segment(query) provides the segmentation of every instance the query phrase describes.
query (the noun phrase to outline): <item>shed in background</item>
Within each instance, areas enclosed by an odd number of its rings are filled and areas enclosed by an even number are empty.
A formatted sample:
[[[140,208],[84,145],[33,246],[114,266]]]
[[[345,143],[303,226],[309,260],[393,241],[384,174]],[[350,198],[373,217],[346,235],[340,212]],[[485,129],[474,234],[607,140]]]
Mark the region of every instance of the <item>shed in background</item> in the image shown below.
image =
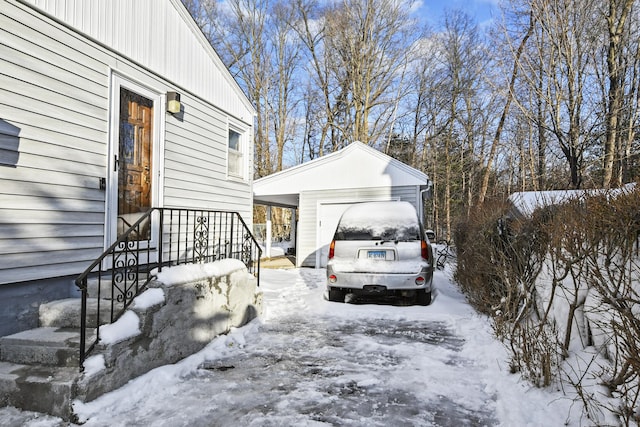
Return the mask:
[[[399,161],[361,142],[354,142],[344,148],[328,155],[254,181],[253,186],[254,203],[269,207],[274,206],[296,209],[298,213],[298,223],[292,225],[297,267],[326,267],[328,247],[340,217],[346,208],[355,203],[369,201],[390,201],[394,200],[411,202],[416,208],[422,221],[424,220],[423,199],[430,187],[430,181],[426,174]],[[266,256],[270,256],[270,227],[267,223]]]

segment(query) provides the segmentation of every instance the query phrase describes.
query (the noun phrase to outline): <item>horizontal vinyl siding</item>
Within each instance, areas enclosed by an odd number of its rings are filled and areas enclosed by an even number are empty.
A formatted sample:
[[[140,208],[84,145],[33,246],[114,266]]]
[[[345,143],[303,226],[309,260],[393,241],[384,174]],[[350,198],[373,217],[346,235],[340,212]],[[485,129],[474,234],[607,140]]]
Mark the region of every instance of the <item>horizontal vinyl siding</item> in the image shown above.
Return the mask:
[[[388,187],[345,189],[336,189],[301,193],[300,198],[297,245],[297,254],[299,266],[311,267],[315,266],[316,250],[321,249],[316,247],[316,242],[319,219],[317,209],[319,202],[335,201],[335,203],[357,201],[386,200],[398,200],[411,202],[415,207],[417,187],[410,186],[408,187]]]
[[[13,152],[14,164],[0,163],[0,284],[80,273],[104,248],[104,191],[99,189],[99,178],[105,175],[108,128],[109,84],[109,64],[114,63],[113,58],[67,29],[33,13],[31,9],[19,3],[3,0],[0,12],[0,116],[1,126],[0,151]],[[6,135],[6,129],[13,129],[11,137]]]
[[[227,159],[228,117],[223,113],[196,99],[187,99],[184,103],[184,116],[182,121],[168,119],[166,124],[164,201],[166,207],[184,207],[239,212],[248,224],[252,223],[252,198],[250,180],[242,181],[227,178]]]
[[[53,215],[49,212],[41,210],[15,209],[10,210],[11,214],[23,218],[22,224],[26,225],[31,224],[76,224],[85,221],[85,223],[102,223],[104,219],[104,213],[101,211],[93,213],[86,213],[87,208],[86,205],[82,211],[71,210],[65,211],[57,211],[53,217],[54,221],[50,222]],[[5,224],[9,224],[8,217],[0,217],[0,223]],[[14,241],[9,244],[9,248],[16,242]],[[3,213],[8,213],[6,209]],[[97,207],[98,203],[93,204]]]
[[[28,253],[36,247],[38,252],[57,252],[74,249],[93,250],[97,247],[101,246],[103,242],[102,236],[94,236],[92,235],[88,237],[75,235],[73,239],[61,239],[58,237],[52,237],[44,238],[38,237],[37,239],[25,238],[17,239],[13,241],[10,247],[4,246],[0,248],[0,255],[10,255],[17,252],[24,253]],[[19,266],[19,261],[15,261],[14,268]],[[24,266],[30,266],[29,262],[23,265]]]
[[[87,213],[104,212],[104,203],[101,201],[87,201],[87,200],[53,197],[53,191],[42,195],[30,196],[11,196],[0,193],[0,220],[9,223],[21,224],[25,223],[30,224],[34,222],[29,219],[33,211],[44,211],[50,214],[49,222],[54,222],[67,212],[73,211]],[[26,211],[24,215],[19,217],[15,211],[16,210]],[[0,239],[6,239],[10,241],[16,236],[2,236]]]
[[[175,83],[159,75],[160,70],[149,71],[42,15],[20,1],[0,0],[0,284],[79,274],[104,250],[105,191],[100,189],[100,178],[106,177],[109,134],[111,70],[160,94],[175,89]],[[252,113],[235,91],[220,94],[231,96],[240,108],[228,112],[198,96],[182,92],[183,113],[182,118],[163,113],[162,205],[166,207],[197,208],[239,212],[250,227],[252,222],[251,180],[243,181],[228,179],[226,174],[227,123],[230,116],[243,115],[249,125],[253,122]],[[105,7],[106,2],[83,2],[74,3],[80,9]],[[193,64],[172,58],[173,66],[186,69],[198,68]],[[47,5],[61,4],[70,5],[67,1],[50,1]],[[250,172],[252,155],[250,150],[246,154]],[[95,21],[93,11],[84,17]],[[133,2],[121,2],[122,10]],[[119,31],[117,27],[100,31]],[[206,80],[221,80],[210,77],[202,76]],[[249,128],[247,140],[253,140]]]
[[[419,205],[420,201],[419,196],[420,198],[419,188],[411,186],[405,186],[401,187],[392,187],[392,197],[397,199],[401,201],[406,201],[411,203],[415,207],[418,212],[420,212],[420,207]]]
[[[176,84],[202,97],[207,101],[248,123],[252,122],[252,107],[215,52],[179,0],[102,0],[98,1],[76,0],[23,0],[45,11],[73,27],[150,69],[154,70]]]
[[[53,278],[60,277],[60,271],[71,271],[74,276],[77,272],[81,272],[88,267],[88,263],[85,261],[71,262],[67,259],[64,258],[65,254],[63,254],[61,259],[50,259],[38,269],[38,275],[34,278],[33,268],[31,265],[19,268],[13,268],[11,272],[11,277],[13,282],[26,282],[44,278]],[[102,251],[91,252],[83,250],[88,257],[97,258]],[[69,258],[72,259],[78,258],[76,255]],[[70,256],[75,254],[66,254]]]

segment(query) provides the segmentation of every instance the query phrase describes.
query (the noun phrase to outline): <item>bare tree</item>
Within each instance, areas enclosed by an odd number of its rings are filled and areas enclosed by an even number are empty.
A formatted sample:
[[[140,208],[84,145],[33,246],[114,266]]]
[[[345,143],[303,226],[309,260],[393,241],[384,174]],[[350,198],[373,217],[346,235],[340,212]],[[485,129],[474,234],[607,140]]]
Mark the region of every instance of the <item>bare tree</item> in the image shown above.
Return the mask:
[[[295,127],[292,122],[292,114],[295,109],[296,102],[293,98],[296,82],[296,73],[299,67],[300,53],[300,43],[299,39],[292,30],[289,24],[292,11],[292,7],[289,2],[277,1],[271,9],[270,27],[267,31],[275,55],[272,59],[274,71],[273,80],[270,86],[273,90],[269,97],[269,113],[273,117],[272,122],[274,127],[273,131],[276,147],[275,171],[281,171],[283,167],[283,160],[285,144],[293,139],[295,132]]]
[[[310,69],[324,98],[326,125],[321,131],[321,153],[326,141],[330,141],[331,149],[335,150],[355,140],[374,144],[389,136],[393,113],[399,98],[403,92],[398,90],[398,85],[402,85],[403,72],[410,58],[411,49],[418,35],[411,17],[412,2],[398,2],[391,0],[349,0],[330,4],[323,9],[313,1],[296,0],[297,18],[295,26],[307,49],[310,60]]]
[[[628,48],[625,62],[627,65],[627,78],[623,112],[621,129],[623,134],[621,138],[620,157],[618,177],[618,185],[631,182],[637,178],[639,173],[638,156],[638,129],[640,122],[640,37],[639,30],[636,28],[632,37]]]
[[[186,5],[207,37],[220,53],[221,57],[239,82],[256,108],[257,115],[255,128],[256,176],[260,177],[282,169],[286,142],[292,140],[295,133],[293,114],[297,101],[293,95],[296,85],[296,73],[299,66],[300,54],[300,40],[291,29],[290,22],[292,10],[290,3],[278,0],[228,0],[223,8],[217,1],[210,0],[206,1],[184,0]]]
[[[434,181],[433,215],[448,233],[455,217],[468,214],[471,205],[516,189],[540,189],[597,185],[616,186],[636,178],[640,170],[638,135],[640,56],[638,0],[513,0],[503,3],[512,20],[503,19],[503,33],[485,45],[482,32],[465,13],[449,11],[437,31],[418,32],[414,1],[378,0],[182,0],[256,107],[255,140],[255,176],[264,176],[287,166],[287,161],[302,162],[340,148],[357,139],[393,154],[392,143],[402,148],[402,160],[426,172]]]
[[[482,176],[478,198],[478,204],[484,203],[488,187],[491,170],[505,122],[508,114],[513,97],[520,59],[522,55],[527,42],[534,30],[534,25],[533,14],[529,13],[529,24],[516,50],[513,66],[507,91],[505,103],[496,129],[487,160]]]
[[[323,114],[325,120],[320,126],[320,133],[318,137],[317,150],[314,154],[320,156],[324,155],[324,146],[335,116],[335,109],[332,98],[333,91],[330,85],[330,79],[328,73],[328,65],[324,54],[325,26],[322,16],[323,10],[316,0],[295,0],[294,14],[291,24],[305,47],[308,58],[306,73],[320,95]],[[314,98],[306,97],[306,110],[307,124],[311,116],[311,110],[316,102]],[[309,133],[305,133],[305,143],[309,146],[311,155],[311,142]]]
[[[449,100],[446,90],[446,82],[439,59],[439,52],[436,36],[428,31],[424,30],[422,39],[418,45],[416,59],[408,72],[409,76],[408,86],[412,89],[406,96],[404,100],[404,110],[400,112],[395,128],[400,134],[407,135],[411,151],[410,165],[428,174],[432,184],[432,196],[424,210],[430,214],[425,219],[429,228],[434,229],[438,235],[446,234],[440,220],[440,204],[442,200],[440,189],[440,169],[438,141],[442,139],[446,127],[447,121],[445,114],[449,107]],[[392,151],[387,153],[393,155]]]
[[[595,84],[591,52],[597,47],[593,44],[597,37],[597,29],[591,12],[599,0],[561,0],[552,2],[545,0],[533,0],[526,2],[536,26],[531,37],[531,48],[523,51],[518,63],[521,79],[528,89],[523,98],[521,93],[516,99],[521,110],[539,130],[540,139],[548,134],[553,137],[560,154],[565,158],[569,173],[570,187],[580,188],[583,182],[585,153],[593,154],[596,146],[599,117],[597,110],[597,100],[593,98]],[[534,94],[533,106],[528,102],[531,98],[528,94]]]
[[[473,174],[466,175],[475,169],[478,160],[474,143],[476,130],[473,124],[473,118],[478,116],[478,111],[474,106],[486,93],[481,90],[482,80],[482,65],[486,63],[477,28],[468,15],[460,10],[446,11],[444,31],[439,35],[439,57],[443,79],[443,85],[446,95],[448,109],[443,112],[446,122],[441,138],[442,151],[440,157],[444,164],[441,176],[442,204],[446,239],[450,241],[452,233],[453,213],[460,214],[471,204],[465,195],[468,178]]]
[[[616,148],[620,146],[618,139],[624,137],[619,129],[623,110],[624,84],[625,75],[624,64],[625,60],[624,54],[624,46],[630,34],[627,20],[635,0],[608,0],[608,8],[604,16],[607,24],[608,45],[607,54],[608,88],[606,119],[606,137],[604,146],[603,187],[608,188],[612,185]],[[619,174],[617,185],[621,184],[622,174]]]

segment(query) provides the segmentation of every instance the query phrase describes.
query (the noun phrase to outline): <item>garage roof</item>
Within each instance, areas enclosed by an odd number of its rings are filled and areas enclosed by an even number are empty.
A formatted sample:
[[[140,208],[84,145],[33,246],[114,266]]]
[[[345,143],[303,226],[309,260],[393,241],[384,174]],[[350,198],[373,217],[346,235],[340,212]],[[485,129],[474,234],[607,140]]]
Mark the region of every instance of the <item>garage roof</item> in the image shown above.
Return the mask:
[[[353,142],[345,148],[330,154],[265,177],[255,180],[253,185],[254,203],[261,204],[288,207],[298,207],[300,193],[308,191],[339,189],[406,186],[417,186],[423,189],[428,188],[429,179],[426,174],[403,163],[371,147],[360,142]]]

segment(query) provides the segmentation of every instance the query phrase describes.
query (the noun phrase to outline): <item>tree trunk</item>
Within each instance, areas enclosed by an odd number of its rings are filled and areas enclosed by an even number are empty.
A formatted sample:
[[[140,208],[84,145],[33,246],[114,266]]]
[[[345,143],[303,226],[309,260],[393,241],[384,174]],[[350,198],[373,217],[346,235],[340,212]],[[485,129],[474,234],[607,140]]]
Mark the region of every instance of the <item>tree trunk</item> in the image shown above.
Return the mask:
[[[478,204],[483,205],[486,196],[493,163],[504,125],[513,97],[514,88],[519,67],[519,61],[527,41],[533,32],[534,26],[534,20],[532,11],[529,16],[529,26],[517,50],[511,75],[511,79],[509,84],[506,101],[493,139],[486,165],[483,171],[481,181],[478,200]]]
[[[610,188],[612,184],[615,155],[618,147],[619,129],[618,130],[621,111],[623,93],[622,88],[622,76],[620,64],[620,58],[622,47],[622,38],[627,17],[635,0],[609,0],[609,10],[607,18],[606,16],[609,41],[607,53],[607,60],[608,78],[609,82],[606,118],[606,136],[604,146],[603,187]],[[617,15],[618,1],[622,1],[622,8],[619,18]]]

